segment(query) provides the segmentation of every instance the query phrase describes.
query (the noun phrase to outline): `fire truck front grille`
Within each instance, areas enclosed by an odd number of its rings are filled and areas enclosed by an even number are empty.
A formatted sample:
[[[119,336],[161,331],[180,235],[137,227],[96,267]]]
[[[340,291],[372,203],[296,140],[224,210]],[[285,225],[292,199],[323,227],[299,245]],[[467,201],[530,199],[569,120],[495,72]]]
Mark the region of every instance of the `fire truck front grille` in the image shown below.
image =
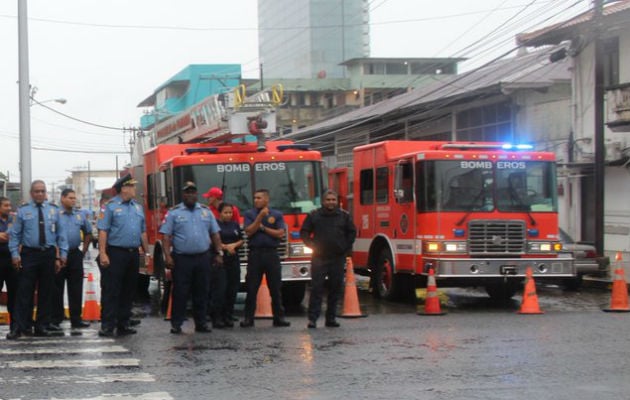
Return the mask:
[[[469,222],[469,250],[471,255],[502,255],[521,254],[525,253],[526,240],[525,239],[525,225],[523,221],[507,221],[485,220],[478,220]]]
[[[278,248],[278,254],[281,260],[285,260],[289,254],[289,250],[288,245],[287,236],[286,233]],[[246,262],[248,258],[248,240],[247,235],[243,234],[243,238],[244,242],[243,246],[241,246],[238,252],[241,262]]]

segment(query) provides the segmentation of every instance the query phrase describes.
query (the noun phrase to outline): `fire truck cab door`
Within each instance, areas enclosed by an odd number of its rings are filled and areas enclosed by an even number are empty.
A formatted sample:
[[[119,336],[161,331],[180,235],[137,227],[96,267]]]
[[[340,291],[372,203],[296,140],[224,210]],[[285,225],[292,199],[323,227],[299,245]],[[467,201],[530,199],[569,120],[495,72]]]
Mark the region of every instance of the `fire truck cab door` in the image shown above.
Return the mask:
[[[413,180],[413,160],[401,160],[394,168],[393,191],[391,219],[392,231],[392,239],[397,260],[397,270],[412,269],[415,262],[415,231],[416,225]]]

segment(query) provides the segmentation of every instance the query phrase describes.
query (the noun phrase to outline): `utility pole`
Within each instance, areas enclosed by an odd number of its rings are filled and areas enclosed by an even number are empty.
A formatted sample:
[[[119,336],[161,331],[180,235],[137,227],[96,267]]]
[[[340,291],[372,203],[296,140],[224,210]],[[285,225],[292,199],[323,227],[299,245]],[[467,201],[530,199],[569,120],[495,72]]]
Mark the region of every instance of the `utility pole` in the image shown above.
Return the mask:
[[[18,42],[19,64],[19,126],[20,148],[20,185],[21,199],[24,203],[29,201],[30,185],[32,180],[31,161],[31,143],[30,120],[30,100],[29,96],[30,92],[29,63],[27,15],[27,0],[18,0]]]
[[[598,255],[603,255],[604,251],[604,229],[605,173],[604,120],[604,106],[603,102],[604,96],[604,67],[603,63],[604,51],[602,43],[603,11],[603,0],[594,0],[593,26],[594,44],[594,126],[594,147],[595,145],[594,174],[595,218],[594,220],[595,244]]]

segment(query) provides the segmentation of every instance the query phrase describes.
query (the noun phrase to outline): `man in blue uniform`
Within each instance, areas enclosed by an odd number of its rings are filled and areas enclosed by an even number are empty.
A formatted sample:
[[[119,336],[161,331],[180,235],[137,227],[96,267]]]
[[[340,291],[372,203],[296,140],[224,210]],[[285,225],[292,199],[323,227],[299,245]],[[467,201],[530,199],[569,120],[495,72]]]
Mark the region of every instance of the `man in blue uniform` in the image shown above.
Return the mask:
[[[44,181],[36,180],[31,184],[30,193],[32,200],[19,208],[14,222],[10,230],[9,248],[11,253],[13,267],[19,272],[15,309],[15,326],[7,335],[7,339],[16,339],[23,334],[29,334],[31,330],[33,298],[36,285],[38,285],[37,308],[37,314],[35,324],[35,336],[55,336],[64,333],[53,331],[50,327],[50,305],[53,299],[54,287],[54,276],[66,263],[68,247],[64,226],[60,222],[60,212],[57,206],[46,202],[46,187]]]
[[[14,319],[14,310],[15,296],[17,285],[17,275],[12,265],[11,256],[8,245],[9,239],[9,229],[12,223],[12,217],[10,213],[12,208],[10,199],[0,196],[0,290],[6,283],[7,291],[7,309],[11,318],[10,330],[12,330],[15,324]]]
[[[183,188],[183,201],[168,211],[160,231],[164,236],[164,248],[166,267],[172,269],[173,283],[173,295],[171,321],[171,333],[180,335],[185,317],[187,299],[192,288],[193,312],[195,324],[195,331],[204,333],[212,331],[207,324],[206,317],[208,302],[209,279],[211,262],[210,245],[211,241],[215,251],[214,262],[221,268],[223,263],[222,258],[223,254],[217,221],[208,207],[197,202],[197,188],[194,182],[186,182]]]
[[[62,191],[60,201],[63,209],[60,217],[67,237],[69,249],[66,267],[57,273],[55,281],[57,291],[53,305],[52,322],[57,328],[64,318],[64,294],[65,284],[67,280],[69,311],[72,328],[85,328],[91,325],[82,321],[81,316],[82,309],[83,279],[84,270],[83,265],[83,259],[90,243],[92,226],[85,213],[75,209],[76,195],[74,190],[67,188]],[[79,247],[83,244],[82,249]]]
[[[343,290],[345,260],[351,253],[356,236],[356,229],[348,212],[338,208],[338,196],[336,192],[329,190],[324,193],[324,202],[321,208],[310,213],[305,219],[300,232],[304,244],[313,250],[312,259],[312,279],[308,313],[308,323],[307,327],[312,329],[316,328],[316,322],[321,312],[322,295],[326,278],[328,279],[328,286],[327,307],[325,321],[326,327],[339,327],[336,317],[337,303]]]
[[[279,241],[284,237],[286,228],[282,212],[269,208],[269,191],[265,189],[258,189],[254,194],[254,208],[245,212],[244,217],[245,232],[249,239],[248,246],[249,250],[246,281],[247,293],[244,318],[239,326],[246,328],[254,326],[254,316],[256,308],[256,301],[257,293],[261,283],[263,274],[266,275],[272,301],[273,327],[285,327],[290,326],[290,322],[285,320],[281,294],[281,265],[278,252]]]
[[[139,247],[142,246],[146,257],[150,257],[145,226],[145,219],[142,206],[134,200],[135,194],[135,181],[129,173],[117,180],[114,185],[117,195],[108,202],[99,216],[97,225],[99,232],[99,265],[101,269],[101,329],[98,335],[108,337],[113,335],[116,327],[118,336],[135,334],[136,330],[130,327],[130,319],[132,315],[132,308],[139,268]]]

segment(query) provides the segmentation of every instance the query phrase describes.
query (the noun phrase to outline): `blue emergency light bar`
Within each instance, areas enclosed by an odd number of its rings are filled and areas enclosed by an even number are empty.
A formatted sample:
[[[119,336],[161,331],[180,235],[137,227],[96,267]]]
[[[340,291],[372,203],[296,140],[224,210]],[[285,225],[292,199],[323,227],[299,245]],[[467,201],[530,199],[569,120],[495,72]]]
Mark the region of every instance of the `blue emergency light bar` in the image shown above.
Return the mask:
[[[517,145],[505,143],[500,147],[505,150],[533,150],[533,146],[529,144],[515,144]]]

